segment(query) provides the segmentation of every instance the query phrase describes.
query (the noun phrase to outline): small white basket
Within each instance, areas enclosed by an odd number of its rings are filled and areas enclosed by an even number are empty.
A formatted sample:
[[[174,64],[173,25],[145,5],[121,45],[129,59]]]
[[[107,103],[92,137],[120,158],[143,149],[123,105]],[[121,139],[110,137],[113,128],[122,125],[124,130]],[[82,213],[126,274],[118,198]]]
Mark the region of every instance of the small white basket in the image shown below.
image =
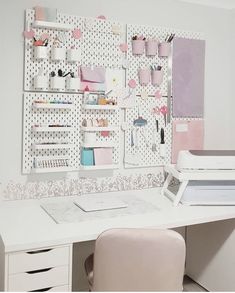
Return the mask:
[[[34,59],[37,60],[47,59],[48,57],[48,47],[44,46],[34,46]]]
[[[51,60],[56,61],[66,60],[65,59],[66,52],[65,48],[62,48],[52,47],[51,52]]]
[[[34,89],[39,90],[44,90],[48,88],[48,78],[46,76],[42,75],[38,75],[34,77]]]
[[[81,59],[81,50],[79,49],[68,49],[67,52],[67,61],[70,62],[79,62]]]
[[[67,90],[72,91],[79,91],[80,87],[80,78],[78,77],[74,78],[71,77],[67,78],[66,85]]]
[[[52,90],[64,90],[65,88],[65,78],[63,77],[53,76],[55,77],[51,77],[50,80],[50,86]]]

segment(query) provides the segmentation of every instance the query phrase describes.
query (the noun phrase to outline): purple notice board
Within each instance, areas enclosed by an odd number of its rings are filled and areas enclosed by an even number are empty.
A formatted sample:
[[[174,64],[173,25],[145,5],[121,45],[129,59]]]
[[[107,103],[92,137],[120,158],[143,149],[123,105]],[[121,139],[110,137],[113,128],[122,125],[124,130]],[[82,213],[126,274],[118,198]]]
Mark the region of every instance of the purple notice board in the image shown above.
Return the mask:
[[[205,41],[201,40],[190,39],[182,38],[175,38],[173,42],[172,74],[172,85],[173,107],[173,117],[203,117],[204,111],[204,79],[205,57]]]

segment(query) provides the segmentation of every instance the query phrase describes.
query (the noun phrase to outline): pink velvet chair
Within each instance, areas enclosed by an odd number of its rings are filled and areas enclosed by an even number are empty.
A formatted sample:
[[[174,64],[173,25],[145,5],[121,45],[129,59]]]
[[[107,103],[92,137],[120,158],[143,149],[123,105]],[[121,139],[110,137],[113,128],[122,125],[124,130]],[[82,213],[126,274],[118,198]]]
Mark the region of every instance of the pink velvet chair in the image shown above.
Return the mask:
[[[183,237],[177,232],[170,230],[148,229],[112,229],[104,232],[96,239],[95,251],[94,255],[90,255],[85,262],[85,267],[91,291],[182,291],[183,287],[183,282],[185,258],[185,243]]]

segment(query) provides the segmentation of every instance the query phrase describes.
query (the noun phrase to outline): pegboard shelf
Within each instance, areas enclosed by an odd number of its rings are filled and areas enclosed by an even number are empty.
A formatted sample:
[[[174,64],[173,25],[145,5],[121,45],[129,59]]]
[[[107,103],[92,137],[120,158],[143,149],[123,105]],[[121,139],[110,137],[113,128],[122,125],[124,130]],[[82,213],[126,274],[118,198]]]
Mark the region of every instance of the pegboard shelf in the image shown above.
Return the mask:
[[[33,168],[31,172],[32,173],[46,173],[61,172],[67,172],[74,171],[74,168],[70,167],[58,167],[54,168]]]
[[[73,109],[74,107],[74,105],[72,104],[64,104],[60,103],[62,104],[50,103],[33,103],[33,107],[37,109]]]
[[[104,127],[83,127],[85,126],[81,127],[81,130],[85,132],[92,132],[92,131],[96,132],[107,131],[111,131],[115,132],[119,131],[119,128],[117,127],[112,126]]]
[[[69,132],[73,130],[73,127],[37,127],[33,126],[32,129],[35,132]]]
[[[83,143],[85,142],[81,143],[81,146],[87,148],[97,148],[95,147],[102,148],[113,148],[117,146],[117,144],[113,142],[101,142],[87,143]]]
[[[118,110],[118,106],[116,105],[93,105],[83,104],[83,109],[88,110]]]
[[[32,25],[35,28],[53,29],[54,29],[66,31],[72,30],[75,27],[72,25],[56,22],[52,22],[40,21],[34,21]]]
[[[69,149],[73,147],[73,145],[71,144],[33,144],[33,148],[36,150],[41,150],[46,149],[44,150],[51,149]]]
[[[119,165],[117,164],[112,164],[108,165],[109,164],[105,165],[99,165],[89,166],[85,166],[81,165],[80,168],[80,170],[84,170],[85,172],[85,170],[89,171],[94,170],[103,170],[114,169],[118,169],[119,167]]]

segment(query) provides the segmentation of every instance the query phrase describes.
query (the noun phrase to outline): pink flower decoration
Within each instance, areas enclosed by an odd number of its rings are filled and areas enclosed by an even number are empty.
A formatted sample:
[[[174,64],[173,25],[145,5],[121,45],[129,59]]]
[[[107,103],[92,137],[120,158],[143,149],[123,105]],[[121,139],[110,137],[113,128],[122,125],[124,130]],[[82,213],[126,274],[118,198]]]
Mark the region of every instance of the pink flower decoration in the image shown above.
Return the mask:
[[[164,115],[166,115],[168,111],[167,106],[163,106],[160,108],[160,112]]]
[[[35,35],[35,34],[34,30],[31,29],[28,31],[25,30],[23,33],[23,36],[27,39],[32,39]]]
[[[99,15],[97,18],[99,19],[106,20],[106,17],[103,15]]]
[[[123,43],[119,45],[120,50],[123,52],[127,52],[128,48],[128,44],[127,43]]]
[[[129,87],[134,89],[137,85],[135,80],[134,79],[130,79],[132,80],[129,80],[128,85]]]
[[[43,33],[40,38],[42,41],[47,40],[45,39],[49,39],[49,34],[45,33]]]
[[[155,92],[155,97],[156,99],[160,99],[162,96],[161,92],[158,90]]]
[[[72,32],[72,37],[75,39],[80,39],[82,35],[82,33],[80,29],[79,28],[75,28]]]

